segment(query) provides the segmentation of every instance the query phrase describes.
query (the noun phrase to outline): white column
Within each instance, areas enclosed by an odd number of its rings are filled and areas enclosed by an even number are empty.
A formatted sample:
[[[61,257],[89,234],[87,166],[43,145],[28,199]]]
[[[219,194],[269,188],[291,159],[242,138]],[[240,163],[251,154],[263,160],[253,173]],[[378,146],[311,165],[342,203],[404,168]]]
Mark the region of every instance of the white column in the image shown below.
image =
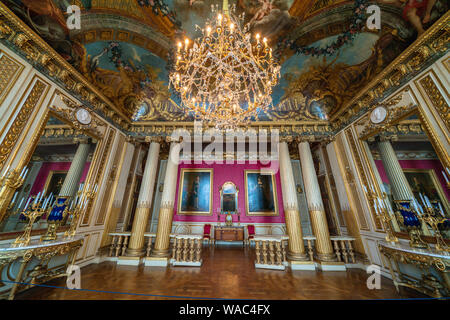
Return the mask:
[[[151,255],[152,257],[161,258],[167,258],[169,255],[170,233],[171,233],[175,199],[176,185],[180,153],[181,145],[180,143],[172,142],[170,148],[168,161],[167,162],[163,193],[161,199],[161,204],[158,222],[157,232],[155,242],[154,248]]]
[[[324,261],[335,261],[336,257],[331,243],[329,231],[321,195],[319,185],[309,144],[308,142],[301,142],[298,147],[299,147],[300,162],[301,162],[304,186],[310,215],[313,232],[316,238],[316,250],[319,260]]]
[[[288,147],[286,142],[281,142],[279,147],[280,153],[280,175],[284,208],[287,233],[289,237],[289,246],[287,256],[290,261],[304,261],[308,260],[305,251],[302,232],[300,216],[298,209],[298,203],[295,184]]]
[[[152,204],[153,192],[155,184],[157,171],[160,147],[160,144],[156,142],[152,142],[150,145],[143,176],[138,200],[137,207],[133,223],[129,244],[127,250],[127,255],[134,256],[140,256],[145,252],[144,243],[144,235],[149,218],[150,211]]]
[[[379,150],[381,159],[387,176],[391,186],[393,197],[396,200],[414,200],[414,195],[398,160],[395,152],[390,141],[385,139],[376,143]],[[431,235],[429,230],[425,223],[422,223],[422,230],[425,235]],[[394,210],[398,210],[395,207]]]
[[[83,173],[84,168],[88,158],[90,149],[90,144],[86,142],[80,142],[71,164],[70,168],[65,179],[60,191],[59,196],[67,196],[74,197],[78,189],[80,180]]]

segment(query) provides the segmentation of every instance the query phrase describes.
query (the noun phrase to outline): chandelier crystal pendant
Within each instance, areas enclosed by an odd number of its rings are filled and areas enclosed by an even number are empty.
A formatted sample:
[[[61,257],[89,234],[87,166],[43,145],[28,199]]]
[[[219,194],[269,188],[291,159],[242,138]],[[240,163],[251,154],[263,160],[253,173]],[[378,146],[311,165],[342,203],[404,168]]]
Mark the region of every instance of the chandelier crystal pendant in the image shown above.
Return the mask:
[[[252,36],[249,31],[249,25],[244,26],[244,14],[237,16],[229,13],[227,1],[225,0],[223,12],[212,8],[217,20],[207,22],[203,30],[197,26],[201,31],[202,36],[192,41],[187,38],[182,42],[178,42],[175,60],[175,71],[169,75],[169,89],[171,85],[179,94],[184,108],[187,115],[193,115],[196,120],[202,121],[206,125],[215,127],[219,129],[232,129],[249,124],[250,120],[257,117],[258,113],[265,110],[272,105],[272,89],[278,82],[280,75],[280,67],[272,55],[272,50],[268,45],[268,40],[259,34]],[[231,11],[235,12],[235,5]]]

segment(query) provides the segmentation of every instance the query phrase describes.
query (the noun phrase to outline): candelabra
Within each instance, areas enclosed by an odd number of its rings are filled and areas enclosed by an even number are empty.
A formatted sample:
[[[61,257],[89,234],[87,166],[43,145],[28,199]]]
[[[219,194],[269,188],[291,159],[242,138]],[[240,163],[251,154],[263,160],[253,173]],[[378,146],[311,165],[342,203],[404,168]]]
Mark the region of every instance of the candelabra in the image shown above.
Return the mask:
[[[9,165],[0,179],[0,187],[1,185],[0,194],[0,223],[6,218],[6,213],[11,209],[10,206],[11,200],[17,188],[21,187],[23,184],[26,176],[28,172],[28,168],[23,168],[19,174],[20,169],[9,170]]]
[[[26,205],[22,214],[28,221],[23,234],[16,239],[13,244],[16,245],[27,245],[30,241],[31,237],[31,233],[33,225],[36,221],[38,219],[46,212],[46,208],[42,206],[39,201],[34,201],[30,206]]]
[[[64,197],[58,196],[55,201],[48,214],[47,219],[48,226],[46,234],[41,237],[41,241],[52,241],[57,239],[57,230],[61,223],[61,222],[67,214],[68,200],[69,202],[70,197]]]
[[[386,232],[385,240],[388,242],[398,242],[398,238],[395,236],[394,231],[391,224],[395,221],[393,216],[390,215],[388,210],[386,206],[383,201],[387,198],[386,192],[382,192],[382,199],[378,197],[377,193],[373,189],[369,190],[364,185],[364,189],[370,202],[371,202],[375,210],[376,216],[380,221],[383,227]]]
[[[450,251],[450,249],[446,243],[441,233],[440,227],[444,228],[448,228],[450,224],[450,220],[446,218],[443,213],[443,210],[439,203],[438,203],[433,207],[427,196],[420,194],[421,200],[422,198],[423,208],[415,199],[416,206],[419,213],[418,218],[424,223],[430,226],[433,231],[436,240],[436,244],[435,249],[438,251]],[[441,214],[436,213],[439,211]]]
[[[96,184],[93,189],[89,190],[89,183],[85,191],[79,190],[77,196],[73,202],[68,210],[68,216],[72,217],[70,224],[70,228],[65,233],[65,237],[71,238],[75,236],[77,227],[78,225],[79,219],[88,206],[88,205],[94,198],[97,192],[98,187]]]
[[[414,248],[420,248],[425,249],[429,246],[422,240],[421,236],[422,220],[418,218],[420,215],[415,212],[412,207],[411,204],[412,201],[408,200],[395,200],[396,203],[399,210],[395,212],[398,218],[398,219],[406,228],[410,237],[410,246]]]

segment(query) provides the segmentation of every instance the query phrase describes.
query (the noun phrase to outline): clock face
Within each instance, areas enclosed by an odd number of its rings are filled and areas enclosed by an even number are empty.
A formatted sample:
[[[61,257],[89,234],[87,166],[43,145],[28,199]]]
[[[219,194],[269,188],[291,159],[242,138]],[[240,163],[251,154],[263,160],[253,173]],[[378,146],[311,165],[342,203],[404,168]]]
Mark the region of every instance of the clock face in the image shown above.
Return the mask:
[[[370,116],[370,119],[372,123],[377,124],[382,122],[386,119],[387,113],[387,111],[385,107],[379,106],[373,110]]]
[[[76,111],[76,119],[82,124],[86,125],[90,124],[92,119],[90,113],[85,109],[81,108]]]

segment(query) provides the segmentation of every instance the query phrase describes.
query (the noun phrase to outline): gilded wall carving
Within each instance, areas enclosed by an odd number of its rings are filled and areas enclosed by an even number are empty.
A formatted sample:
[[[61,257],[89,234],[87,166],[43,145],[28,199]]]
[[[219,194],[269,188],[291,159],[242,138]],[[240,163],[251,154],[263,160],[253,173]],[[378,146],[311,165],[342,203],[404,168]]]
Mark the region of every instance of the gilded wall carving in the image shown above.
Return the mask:
[[[0,76],[0,105],[10,90],[14,85],[20,72],[24,67],[0,50],[0,71],[1,69]]]
[[[42,81],[38,79],[34,84],[34,85],[27,97],[19,113],[13,122],[0,146],[0,168],[2,168],[14,147],[18,139],[26,125],[31,115],[35,109],[38,104],[48,85]]]
[[[449,105],[433,80],[430,75],[428,75],[419,81],[421,85],[430,99],[437,112],[438,112],[446,127],[450,132],[450,109]]]
[[[100,158],[98,168],[96,172],[96,177],[95,175],[94,180],[92,183],[94,186],[95,184],[99,185],[101,180],[103,176],[103,172],[108,158],[110,153],[115,134],[115,130],[111,129],[110,128],[108,136],[105,142],[105,146]],[[93,202],[91,201],[86,209],[81,225],[88,225],[89,223],[90,218],[92,210]]]
[[[351,151],[357,170],[358,174],[360,178],[360,181],[363,185],[368,186],[368,180],[366,176],[360,154],[356,144],[355,138],[354,138],[351,127],[349,129],[345,130],[345,132]],[[358,216],[360,221],[361,227],[364,223],[364,225],[368,228],[364,213],[360,207],[358,211]],[[377,229],[381,229],[381,225],[375,214],[374,210],[369,206],[371,214],[372,214],[373,220]],[[358,201],[355,201],[360,203],[360,199],[357,193],[354,194]]]

